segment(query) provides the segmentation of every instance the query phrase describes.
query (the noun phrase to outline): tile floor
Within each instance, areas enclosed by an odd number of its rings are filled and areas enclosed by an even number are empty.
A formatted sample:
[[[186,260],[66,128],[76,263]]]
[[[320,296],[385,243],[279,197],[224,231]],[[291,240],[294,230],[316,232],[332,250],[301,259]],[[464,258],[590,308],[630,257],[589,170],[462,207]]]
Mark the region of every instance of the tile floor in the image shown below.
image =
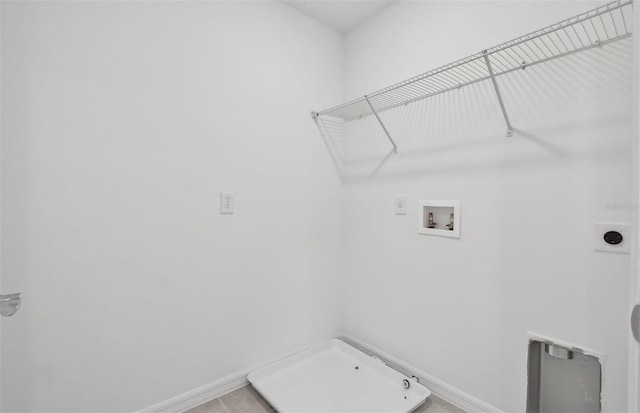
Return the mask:
[[[184,413],[270,413],[276,411],[249,385],[189,410]],[[425,403],[412,413],[465,413],[464,411],[450,404],[437,396],[432,395]]]

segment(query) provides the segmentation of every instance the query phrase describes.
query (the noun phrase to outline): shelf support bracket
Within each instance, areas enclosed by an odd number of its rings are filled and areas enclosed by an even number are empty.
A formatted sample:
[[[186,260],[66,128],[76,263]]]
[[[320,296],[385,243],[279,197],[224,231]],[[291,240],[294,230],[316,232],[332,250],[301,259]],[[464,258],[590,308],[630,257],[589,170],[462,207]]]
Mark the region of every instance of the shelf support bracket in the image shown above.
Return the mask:
[[[397,155],[397,146],[379,116],[377,112],[374,108],[369,99],[367,95],[365,95],[364,98],[369,106],[372,112],[382,128],[393,147],[393,153]]]
[[[506,137],[513,137],[513,129],[506,110],[500,91],[498,84],[491,65],[489,58],[487,54],[487,50],[483,51],[484,58],[488,71],[490,77],[494,87],[504,118],[507,125],[507,130]]]

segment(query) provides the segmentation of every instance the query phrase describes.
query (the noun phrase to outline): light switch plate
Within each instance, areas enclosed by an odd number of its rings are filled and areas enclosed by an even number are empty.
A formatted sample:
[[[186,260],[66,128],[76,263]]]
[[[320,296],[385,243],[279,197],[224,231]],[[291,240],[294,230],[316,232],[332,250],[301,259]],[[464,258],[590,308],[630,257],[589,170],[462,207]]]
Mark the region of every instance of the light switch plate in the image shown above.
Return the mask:
[[[395,214],[398,215],[406,215],[407,213],[407,196],[405,195],[396,195],[394,200],[395,208]]]
[[[234,193],[230,192],[220,192],[220,214],[234,214]]]
[[[630,253],[631,233],[631,228],[630,224],[614,223],[596,223],[594,226],[594,250],[602,252],[610,252],[628,254]],[[605,242],[604,235],[610,231],[614,231],[618,232],[622,235],[623,239],[619,244],[612,245]]]

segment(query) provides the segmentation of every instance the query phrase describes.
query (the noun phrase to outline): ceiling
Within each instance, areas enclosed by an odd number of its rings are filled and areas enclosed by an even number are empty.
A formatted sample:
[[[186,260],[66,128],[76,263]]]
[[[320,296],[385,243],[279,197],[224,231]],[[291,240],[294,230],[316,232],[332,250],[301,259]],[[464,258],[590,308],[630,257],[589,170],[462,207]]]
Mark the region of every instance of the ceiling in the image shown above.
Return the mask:
[[[287,0],[283,0],[283,2],[305,14],[321,22],[342,32],[348,32],[373,15],[392,4],[395,0]]]

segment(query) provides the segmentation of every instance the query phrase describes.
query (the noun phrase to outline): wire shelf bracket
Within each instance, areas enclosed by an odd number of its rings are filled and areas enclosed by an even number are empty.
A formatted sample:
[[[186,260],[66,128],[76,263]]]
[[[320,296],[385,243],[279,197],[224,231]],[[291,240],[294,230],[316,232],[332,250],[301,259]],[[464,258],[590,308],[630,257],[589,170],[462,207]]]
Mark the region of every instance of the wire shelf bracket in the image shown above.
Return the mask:
[[[495,91],[507,126],[506,137],[513,137],[513,129],[506,110],[494,72],[486,50],[483,51],[485,63]]]
[[[324,116],[335,118],[348,122],[370,116],[374,116],[393,146],[393,152],[397,154],[397,145],[379,116],[382,112],[487,80],[491,81],[507,126],[507,136],[513,136],[513,130],[497,80],[498,77],[535,65],[595,48],[601,48],[606,45],[632,36],[632,0],[617,0],[599,7],[501,44],[358,98],[319,112],[312,112],[312,116],[316,123]]]
[[[375,117],[379,123],[387,137],[391,143],[393,147],[393,153],[397,155],[397,146],[393,139],[392,138],[384,124],[380,118],[377,112],[371,103],[368,97],[365,94],[364,98],[371,109],[372,112]]]

